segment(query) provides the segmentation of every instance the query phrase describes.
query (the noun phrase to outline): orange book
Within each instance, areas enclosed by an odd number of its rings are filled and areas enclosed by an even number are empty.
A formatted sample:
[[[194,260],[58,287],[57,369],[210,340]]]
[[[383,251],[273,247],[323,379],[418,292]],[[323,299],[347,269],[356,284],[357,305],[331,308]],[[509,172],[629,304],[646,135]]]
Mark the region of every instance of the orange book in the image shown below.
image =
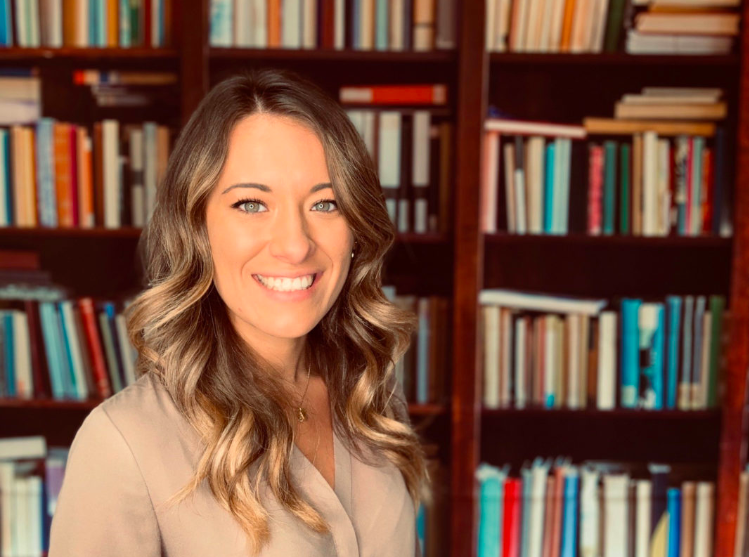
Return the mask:
[[[63,46],[70,47],[76,46],[75,40],[76,38],[76,26],[77,24],[75,15],[77,8],[76,3],[82,0],[73,0],[63,3]]]
[[[107,4],[107,47],[116,48],[119,46],[119,11],[118,0],[106,0]]]
[[[70,124],[55,121],[53,131],[54,143],[55,189],[58,227],[74,227],[73,206],[75,202],[71,177],[72,163],[70,155]]]
[[[35,131],[32,127],[25,128],[26,150],[26,163],[28,180],[27,185],[27,206],[27,220],[30,226],[37,226],[38,222],[37,217],[38,211],[37,206],[36,183],[36,161],[35,138]]]
[[[562,52],[569,52],[570,50],[572,30],[574,18],[576,0],[566,0],[563,18],[562,35],[561,33],[560,50]]]
[[[95,226],[94,198],[92,176],[92,161],[91,138],[87,131],[84,127],[77,127],[78,141],[77,149],[78,167],[78,196],[79,218],[79,227],[88,228]]]
[[[268,26],[267,30],[268,44],[268,48],[279,48],[281,45],[281,0],[268,0],[267,10],[268,20]]]

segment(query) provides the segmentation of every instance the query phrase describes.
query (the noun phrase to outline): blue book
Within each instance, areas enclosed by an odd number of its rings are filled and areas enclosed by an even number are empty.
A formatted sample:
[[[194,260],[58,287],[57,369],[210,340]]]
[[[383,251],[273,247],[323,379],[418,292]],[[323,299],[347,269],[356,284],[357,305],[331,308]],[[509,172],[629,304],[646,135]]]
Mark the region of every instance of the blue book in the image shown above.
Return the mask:
[[[676,226],[678,235],[686,235],[688,231],[686,229],[686,209],[687,191],[689,187],[687,180],[688,153],[690,140],[687,136],[681,135],[675,138],[674,143],[674,193],[677,210],[677,224]]]
[[[67,370],[69,374],[69,381],[70,391],[69,396],[72,398],[79,398],[75,373],[75,361],[73,355],[73,348],[71,344],[73,341],[75,333],[68,329],[64,315],[63,304],[71,302],[59,302],[58,305],[59,320],[60,324],[62,341],[65,357],[67,364]]]
[[[37,166],[37,192],[39,219],[40,225],[48,227],[54,227],[58,226],[57,215],[57,198],[55,190],[54,125],[54,119],[45,117],[37,122],[36,160]]]
[[[4,339],[5,364],[6,386],[6,391],[5,396],[12,397],[16,397],[15,361],[14,333],[13,320],[13,314],[9,311],[2,311]]]
[[[64,331],[62,316],[55,303],[51,303],[50,318],[53,324],[53,329],[55,337],[56,351],[59,362],[64,394],[65,398],[77,399],[77,394],[72,379],[72,371],[69,356],[69,347],[67,343],[67,336]]]
[[[504,483],[506,478],[507,468],[502,469],[482,462],[476,469],[476,477],[480,482],[479,497],[478,557],[500,557],[502,544],[502,528],[504,493]]]
[[[679,488],[669,488],[667,492],[667,501],[669,521],[667,548],[667,557],[679,557],[681,550],[680,544],[681,534],[681,492]]]
[[[88,46],[98,46],[97,30],[98,16],[97,14],[98,10],[98,4],[99,0],[88,0],[89,15],[88,38]]]
[[[232,46],[233,0],[210,0],[210,20],[209,41],[211,46],[222,46],[227,47]],[[149,47],[152,45],[145,45]]]
[[[579,487],[579,476],[576,467],[570,467],[566,473],[564,483],[564,501],[562,531],[561,550],[561,557],[577,557],[578,551],[578,517],[579,505],[578,501]]]
[[[112,340],[118,372],[122,387],[127,386],[127,379],[124,370],[124,359],[126,356],[124,353],[124,348],[120,346],[119,337],[117,332],[116,319],[116,312],[114,303],[110,302],[105,302],[102,306],[106,315],[109,328],[111,332]]]
[[[412,39],[411,34],[413,26],[412,18],[413,14],[413,7],[412,0],[403,0],[403,25],[404,39],[403,43],[405,52],[412,49]]]
[[[109,7],[108,0],[98,0],[97,15],[98,20],[97,27],[97,44],[102,47],[106,47],[108,42],[108,11]]]
[[[675,409],[677,402],[678,376],[679,370],[679,342],[681,327],[681,316],[682,300],[680,296],[668,296],[666,300],[667,308],[667,314],[666,318],[667,324],[666,332],[667,337],[666,362],[666,409]]]
[[[416,531],[420,546],[422,555],[424,550],[426,527],[426,515],[427,511],[426,507],[422,504],[420,504],[418,510],[416,520]]]
[[[603,204],[603,221],[602,232],[606,235],[610,235],[614,233],[615,212],[615,197],[617,166],[617,145],[616,141],[609,140],[604,142],[604,181]]]
[[[131,21],[130,6],[130,0],[119,0],[119,11],[118,15],[119,25],[119,46],[125,48],[132,46],[132,31],[130,25]]]
[[[545,175],[544,194],[544,212],[543,231],[550,234],[553,230],[554,200],[554,186],[555,164],[555,143],[549,142],[546,147]]]
[[[48,363],[53,399],[61,400],[65,398],[65,390],[63,376],[61,352],[57,346],[56,319],[54,304],[53,302],[39,302],[39,308],[41,325],[46,357]]]
[[[694,309],[694,297],[690,295],[684,297],[684,317],[682,329],[682,356],[681,377],[679,385],[679,395],[677,395],[677,405],[681,406],[679,401],[683,399],[684,406],[689,409],[690,404],[692,352],[693,319]]]
[[[636,408],[638,404],[639,392],[639,312],[642,301],[638,299],[628,299],[621,300],[621,318],[622,322],[621,331],[621,408]]]
[[[640,373],[640,391],[641,395],[640,406],[647,409],[654,409],[658,410],[663,408],[663,376],[664,328],[665,324],[663,303],[646,303],[641,305],[639,317],[640,355],[641,368]]]
[[[0,0],[0,46],[12,46],[12,31],[10,13],[10,4],[11,0]]]
[[[389,35],[389,13],[388,6],[389,0],[376,0],[376,8],[375,29],[376,33],[375,42],[375,50],[388,50],[389,46],[388,33]]]

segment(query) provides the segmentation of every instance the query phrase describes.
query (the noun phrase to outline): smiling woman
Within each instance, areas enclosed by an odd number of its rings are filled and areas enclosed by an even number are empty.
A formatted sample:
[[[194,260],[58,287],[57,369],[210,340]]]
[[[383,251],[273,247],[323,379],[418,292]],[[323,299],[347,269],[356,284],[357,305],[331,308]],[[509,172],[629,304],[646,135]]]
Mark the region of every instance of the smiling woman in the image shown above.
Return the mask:
[[[267,70],[234,77],[219,84],[205,98],[180,135],[158,193],[157,205],[142,240],[150,287],[128,308],[129,335],[138,352],[139,381],[93,409],[73,441],[51,531],[50,556],[331,556],[420,555],[415,532],[415,510],[432,496],[420,443],[410,424],[402,389],[394,376],[394,363],[406,350],[417,319],[392,305],[381,290],[382,264],[395,235],[373,165],[363,142],[341,107],[315,86],[292,73]]]

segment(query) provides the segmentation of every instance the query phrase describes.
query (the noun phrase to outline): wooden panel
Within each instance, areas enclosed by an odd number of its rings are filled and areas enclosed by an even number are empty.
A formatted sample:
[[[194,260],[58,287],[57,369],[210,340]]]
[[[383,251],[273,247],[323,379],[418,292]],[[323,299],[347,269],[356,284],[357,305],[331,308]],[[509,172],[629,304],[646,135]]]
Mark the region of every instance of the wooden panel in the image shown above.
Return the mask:
[[[479,356],[477,332],[478,312],[478,294],[483,273],[483,237],[479,232],[479,188],[484,115],[486,111],[487,95],[488,56],[485,50],[485,31],[484,26],[485,4],[483,0],[460,3],[462,9],[459,31],[459,90],[458,94],[456,182],[454,206],[456,210],[454,272],[453,366],[451,494],[452,504],[450,556],[473,556],[476,551],[476,533],[478,518],[474,501],[474,475],[479,456]]]
[[[749,366],[749,34],[745,30],[741,39],[742,58],[740,91],[738,111],[738,143],[736,155],[736,177],[734,201],[734,244],[731,295],[729,306],[731,312],[723,407],[723,426],[721,431],[717,507],[716,557],[733,557],[738,499],[739,474],[742,468],[742,447],[745,443],[748,428],[743,413],[746,397],[746,379]],[[744,2],[742,18],[745,23],[749,17],[749,2]]]

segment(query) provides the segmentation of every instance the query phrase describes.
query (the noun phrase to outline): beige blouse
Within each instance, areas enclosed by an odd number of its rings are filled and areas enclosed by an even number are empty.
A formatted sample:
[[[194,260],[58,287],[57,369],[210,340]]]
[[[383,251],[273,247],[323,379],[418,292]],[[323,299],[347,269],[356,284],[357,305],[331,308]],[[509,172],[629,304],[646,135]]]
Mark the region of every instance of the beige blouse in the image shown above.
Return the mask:
[[[161,505],[194,475],[200,452],[200,441],[196,432],[178,412],[166,390],[157,379],[147,375],[99,405],[86,418],[73,441],[51,528],[49,557],[237,557],[250,555],[247,537],[233,516],[219,505],[204,482],[193,496],[168,509]],[[295,445],[291,458],[292,479],[302,495],[318,509],[331,526],[331,534],[318,535],[281,507],[267,486],[261,495],[270,516],[271,541],[259,554],[264,557],[388,557],[421,555],[416,533],[414,506],[398,468],[383,459],[382,467],[366,465],[349,452],[334,431],[335,491]]]

